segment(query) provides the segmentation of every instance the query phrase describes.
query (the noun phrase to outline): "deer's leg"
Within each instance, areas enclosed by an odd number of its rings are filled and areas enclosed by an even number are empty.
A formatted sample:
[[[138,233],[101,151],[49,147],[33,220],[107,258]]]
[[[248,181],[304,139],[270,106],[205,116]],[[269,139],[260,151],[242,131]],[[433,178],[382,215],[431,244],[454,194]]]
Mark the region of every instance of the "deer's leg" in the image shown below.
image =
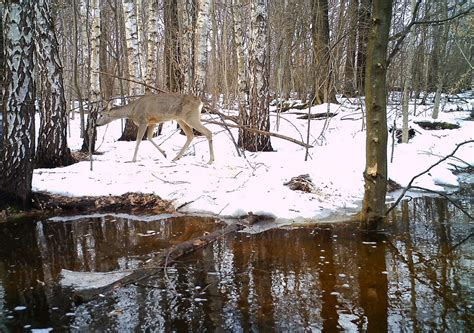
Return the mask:
[[[136,145],[134,155],[132,161],[132,162],[136,162],[136,159],[139,146],[142,140],[142,138],[146,130],[148,125],[146,124],[140,124],[138,127],[138,129],[136,141]]]
[[[203,134],[207,139],[209,144],[209,148],[210,158],[208,164],[212,164],[214,160],[213,141],[212,136],[212,132],[205,127],[201,122],[199,113],[195,115],[197,116],[194,116],[187,120],[188,125],[192,127]]]
[[[194,133],[193,132],[192,127],[191,127],[183,121],[177,121],[178,123],[185,133],[187,138],[187,140],[186,142],[178,154],[173,160],[174,161],[175,161],[181,158],[186,150],[187,150],[190,144],[194,137]]]
[[[154,142],[152,137],[154,131],[157,126],[157,124],[150,124],[149,126],[148,124],[147,140],[153,144],[164,156],[166,159],[166,152],[162,149],[159,146],[159,145]]]

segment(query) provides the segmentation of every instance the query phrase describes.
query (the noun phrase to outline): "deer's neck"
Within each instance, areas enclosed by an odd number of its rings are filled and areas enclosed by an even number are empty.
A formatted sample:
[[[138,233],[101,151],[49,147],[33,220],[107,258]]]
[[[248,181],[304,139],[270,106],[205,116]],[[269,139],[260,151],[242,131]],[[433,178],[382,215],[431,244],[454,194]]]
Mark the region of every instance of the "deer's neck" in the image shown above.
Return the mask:
[[[132,109],[130,104],[128,104],[128,105],[116,107],[112,109],[112,111],[109,115],[115,119],[125,118],[129,118],[131,115]]]

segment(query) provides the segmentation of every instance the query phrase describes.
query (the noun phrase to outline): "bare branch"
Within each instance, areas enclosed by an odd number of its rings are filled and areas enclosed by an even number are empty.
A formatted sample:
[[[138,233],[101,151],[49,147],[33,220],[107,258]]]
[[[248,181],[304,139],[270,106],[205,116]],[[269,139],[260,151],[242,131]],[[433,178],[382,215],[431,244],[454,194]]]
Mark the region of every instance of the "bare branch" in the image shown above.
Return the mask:
[[[412,186],[413,182],[419,177],[425,174],[435,167],[436,166],[448,159],[454,156],[454,155],[460,147],[466,144],[470,143],[474,143],[474,140],[469,140],[463,142],[459,144],[457,144],[456,148],[449,154],[442,158],[438,161],[429,167],[429,168],[413,177],[395,202],[386,212],[385,215],[388,215],[399,203],[405,195],[407,191],[411,188],[415,188],[415,186]]]

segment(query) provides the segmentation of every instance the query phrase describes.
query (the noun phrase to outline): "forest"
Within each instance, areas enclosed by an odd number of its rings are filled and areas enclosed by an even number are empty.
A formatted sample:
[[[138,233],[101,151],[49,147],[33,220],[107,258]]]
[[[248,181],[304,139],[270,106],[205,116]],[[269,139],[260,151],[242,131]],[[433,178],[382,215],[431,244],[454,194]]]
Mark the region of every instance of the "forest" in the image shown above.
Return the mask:
[[[465,0],[7,0],[0,2],[1,109],[0,126],[0,331],[39,330],[124,331],[472,331],[472,207],[474,151],[473,3]]]
[[[410,115],[416,115],[416,106],[432,102],[431,118],[437,119],[442,108],[442,96],[454,95],[470,88],[472,83],[472,5],[467,1],[291,1],[148,1],[144,0],[114,1],[6,1],[2,8],[4,19],[2,29],[3,95],[1,201],[20,203],[24,208],[32,206],[33,169],[66,167],[77,160],[77,152],[96,154],[97,127],[118,118],[127,118],[119,140],[138,140],[132,162],[136,161],[140,140],[145,136],[166,157],[166,153],[153,141],[156,126],[163,121],[176,120],[188,138],[173,162],[182,157],[196,133],[204,134],[209,143],[210,163],[214,161],[212,133],[199,120],[200,116],[181,115],[185,110],[199,108],[199,103],[182,96],[193,95],[203,100],[205,113],[220,116],[206,121],[227,128],[238,153],[273,151],[271,136],[291,141],[307,148],[306,157],[311,146],[309,122],[306,142],[275,133],[270,128],[270,113],[276,114],[278,127],[280,115],[289,110],[305,109],[324,104],[330,105],[358,99],[366,125],[366,146],[365,191],[360,220],[375,227],[383,218],[387,180],[387,96],[398,92],[402,124],[398,127],[401,143],[408,143]],[[67,142],[72,120],[79,116],[79,134],[83,141],[80,151],[71,152]],[[238,128],[237,138],[230,132],[229,127]],[[415,101],[415,111],[410,110],[411,99]]]

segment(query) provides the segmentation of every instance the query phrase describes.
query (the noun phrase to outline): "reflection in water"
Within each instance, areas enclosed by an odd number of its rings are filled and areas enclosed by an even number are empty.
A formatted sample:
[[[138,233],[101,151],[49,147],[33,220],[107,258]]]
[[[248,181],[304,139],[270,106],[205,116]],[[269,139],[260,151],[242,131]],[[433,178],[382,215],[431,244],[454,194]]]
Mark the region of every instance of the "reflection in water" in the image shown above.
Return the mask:
[[[0,225],[0,330],[17,330],[24,327],[40,328],[51,327],[61,330],[162,331],[178,330],[191,331],[342,331],[472,331],[474,294],[472,287],[473,273],[472,222],[443,200],[428,198],[402,203],[400,209],[392,214],[383,233],[363,234],[350,225],[330,225],[293,229],[275,229],[252,235],[242,233],[221,239],[204,249],[191,255],[147,281],[118,290],[107,297],[82,305],[73,305],[68,298],[69,293],[58,286],[58,273],[62,268],[85,271],[106,271],[135,268],[166,247],[201,235],[216,228],[214,220],[190,218],[160,219],[147,222],[115,217],[86,218],[64,222],[42,221],[34,224]]]

